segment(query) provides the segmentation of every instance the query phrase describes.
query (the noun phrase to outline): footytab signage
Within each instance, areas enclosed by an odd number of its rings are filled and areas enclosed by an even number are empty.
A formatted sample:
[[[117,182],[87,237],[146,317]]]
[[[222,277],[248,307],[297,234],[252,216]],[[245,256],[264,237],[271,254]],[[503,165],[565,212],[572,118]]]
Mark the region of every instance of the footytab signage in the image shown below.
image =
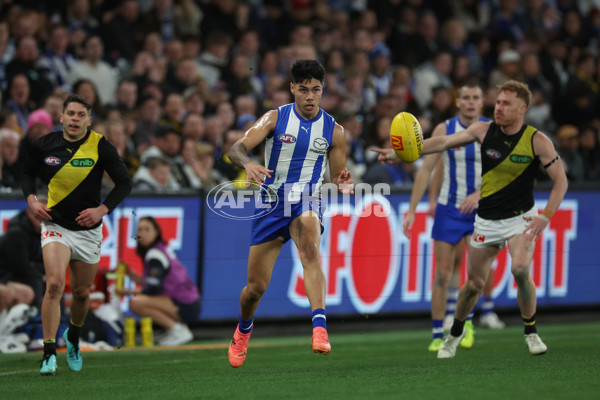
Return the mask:
[[[329,204],[324,215],[324,231],[321,246],[322,266],[327,278],[327,308],[329,314],[429,311],[435,264],[430,232],[433,220],[427,216],[427,205],[422,203],[418,208],[412,235],[409,240],[401,232],[402,218],[408,207],[409,196],[405,194],[393,194],[389,196],[375,196],[356,199],[352,204]],[[600,279],[600,271],[597,267],[597,239],[600,235],[600,214],[595,212],[599,194],[592,192],[569,193],[536,245],[531,271],[537,289],[539,305],[600,304],[600,294],[593,284]],[[235,318],[239,312],[239,294],[246,281],[246,274],[250,221],[227,221],[207,212],[205,243],[205,254],[203,278],[203,318]],[[305,294],[302,267],[295,246],[288,242],[283,248],[275,267],[270,284],[256,315],[273,317],[308,315],[309,304]],[[510,269],[510,254],[503,249],[494,264],[494,298],[499,307],[517,307],[517,290]],[[541,210],[547,199],[547,193],[537,193],[536,203]],[[461,276],[464,282],[466,274],[466,262]]]

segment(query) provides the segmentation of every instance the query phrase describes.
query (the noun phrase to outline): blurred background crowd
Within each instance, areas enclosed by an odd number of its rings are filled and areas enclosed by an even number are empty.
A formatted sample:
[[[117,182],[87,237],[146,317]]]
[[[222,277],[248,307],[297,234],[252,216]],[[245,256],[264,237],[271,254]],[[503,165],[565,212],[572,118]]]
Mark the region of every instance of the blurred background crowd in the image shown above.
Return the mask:
[[[600,181],[600,61],[600,0],[347,0],[56,0],[49,2],[4,0],[0,2],[0,82],[2,93],[0,116],[0,191],[19,191],[19,172],[32,140],[61,127],[59,119],[64,98],[70,92],[84,96],[92,105],[93,129],[109,138],[125,161],[137,190],[167,191],[212,187],[221,182],[244,178],[244,172],[232,164],[225,153],[264,112],[290,102],[290,67],[296,59],[319,58],[327,71],[322,107],[346,129],[348,164],[356,182],[382,182],[409,187],[419,165],[381,166],[369,146],[388,147],[390,122],[398,112],[408,111],[418,116],[426,136],[440,122],[455,115],[454,101],[458,85],[469,77],[478,77],[484,88],[483,116],[492,117],[497,85],[510,78],[526,81],[535,96],[525,120],[553,138],[571,181]],[[253,153],[261,163],[262,147]]]

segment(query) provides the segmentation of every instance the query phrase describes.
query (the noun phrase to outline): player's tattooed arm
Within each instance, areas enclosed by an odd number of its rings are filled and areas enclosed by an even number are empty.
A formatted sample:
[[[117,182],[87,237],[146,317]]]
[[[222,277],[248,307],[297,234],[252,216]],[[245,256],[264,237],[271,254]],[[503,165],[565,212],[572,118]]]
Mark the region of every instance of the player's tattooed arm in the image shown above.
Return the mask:
[[[247,164],[251,162],[251,159],[247,156],[248,151],[244,143],[240,142],[236,142],[231,148],[228,153],[228,156],[233,163],[243,168]]]

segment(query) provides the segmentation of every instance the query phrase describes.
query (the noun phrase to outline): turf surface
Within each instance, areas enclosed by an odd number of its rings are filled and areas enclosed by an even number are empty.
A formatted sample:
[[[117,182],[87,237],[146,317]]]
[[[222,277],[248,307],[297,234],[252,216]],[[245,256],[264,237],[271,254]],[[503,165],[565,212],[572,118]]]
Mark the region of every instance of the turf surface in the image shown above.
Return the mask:
[[[331,334],[332,352],[329,356],[313,354],[310,348],[310,337],[252,338],[246,362],[239,370],[228,365],[226,347],[228,338],[218,341],[195,343],[201,345],[181,350],[117,350],[110,352],[84,353],[83,372],[73,373],[66,367],[65,353],[58,353],[58,371],[55,377],[40,377],[39,372],[40,353],[16,354],[0,354],[0,398],[5,399],[76,399],[80,400],[109,399],[343,399],[592,399],[600,399],[600,322],[543,325],[539,334],[548,346],[548,354],[532,357],[526,348],[521,327],[509,327],[501,331],[477,330],[475,345],[471,350],[459,349],[454,359],[440,360],[426,350],[430,333],[423,330]]]

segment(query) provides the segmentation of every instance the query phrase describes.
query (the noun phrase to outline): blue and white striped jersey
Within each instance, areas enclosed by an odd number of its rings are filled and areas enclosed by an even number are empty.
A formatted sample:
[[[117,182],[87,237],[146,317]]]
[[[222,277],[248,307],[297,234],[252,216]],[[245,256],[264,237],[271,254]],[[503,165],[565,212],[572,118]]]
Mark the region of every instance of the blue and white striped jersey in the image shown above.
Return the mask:
[[[298,201],[303,193],[313,196],[320,196],[320,190],[322,185],[324,172],[328,162],[327,154],[331,147],[335,122],[333,118],[321,109],[314,119],[306,120],[295,111],[295,102],[278,108],[278,116],[275,130],[266,138],[265,157],[265,166],[274,172],[265,181],[265,186],[269,187],[266,192],[272,194],[277,193],[280,199],[285,199],[289,201]],[[272,201],[276,200],[268,198],[264,201]]]
[[[438,203],[444,205],[452,205],[458,208],[466,196],[481,188],[481,165],[480,142],[475,142],[466,146],[447,150],[443,154],[444,172],[443,183],[438,198]],[[461,124],[458,116],[445,121],[446,127],[446,134],[449,135],[463,130],[467,128]],[[483,117],[479,117],[479,121],[488,122],[490,121]]]

